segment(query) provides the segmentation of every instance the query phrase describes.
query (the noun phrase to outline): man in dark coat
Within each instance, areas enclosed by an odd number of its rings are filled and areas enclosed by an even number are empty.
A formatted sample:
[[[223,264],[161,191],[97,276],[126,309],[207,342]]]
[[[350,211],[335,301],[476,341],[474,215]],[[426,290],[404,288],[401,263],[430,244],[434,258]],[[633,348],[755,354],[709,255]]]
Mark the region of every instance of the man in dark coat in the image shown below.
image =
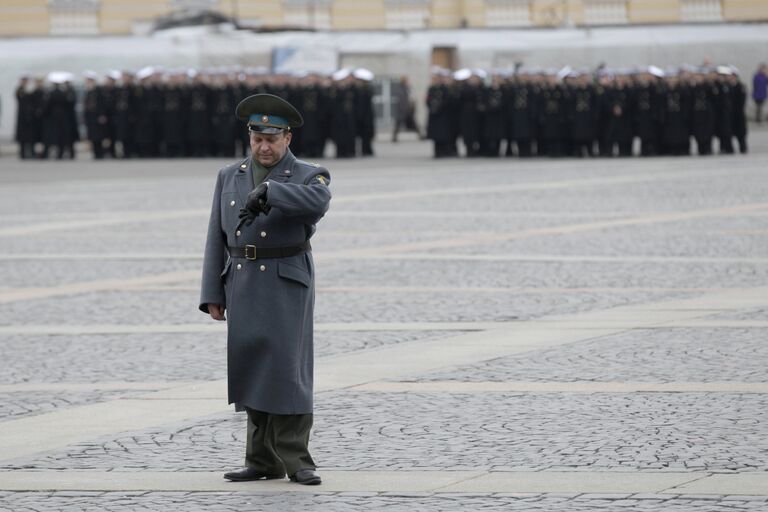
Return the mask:
[[[21,159],[34,158],[35,154],[34,152],[35,136],[34,128],[35,114],[35,106],[32,93],[29,89],[29,80],[28,76],[22,76],[15,92],[17,103],[17,114],[15,138],[19,145],[19,155]]]
[[[641,74],[633,90],[633,97],[632,101],[634,106],[633,125],[635,135],[640,139],[640,156],[654,156],[660,154],[660,136],[661,128],[659,123],[662,97],[660,93],[659,80],[664,71],[652,65],[646,72]]]
[[[104,141],[108,135],[107,131],[108,121],[106,114],[106,105],[100,89],[97,84],[97,77],[95,73],[91,72],[84,73],[85,81],[85,92],[83,100],[83,114],[86,130],[87,139],[90,141],[94,158],[99,159],[104,159]]]
[[[75,114],[75,96],[74,89],[68,84],[71,79],[68,73],[60,72],[49,73],[49,81],[53,84],[53,88],[46,93],[43,103],[43,118],[46,119],[43,132],[43,158],[47,158],[51,147],[55,148],[57,159],[67,158],[74,159],[74,143],[79,139]]]
[[[473,74],[468,70],[459,70],[455,75],[456,79],[461,81],[460,92],[460,134],[465,146],[467,157],[476,157],[481,156],[480,147],[482,136],[482,125],[484,113],[482,106],[482,98],[481,94],[482,84],[482,79],[480,76]],[[462,71],[466,71],[470,75],[462,74]]]
[[[508,141],[514,141],[517,148],[517,154],[521,157],[531,157],[533,142],[536,138],[536,101],[533,91],[530,75],[520,75],[510,87],[508,94],[509,98],[507,102],[508,116]],[[507,154],[511,156],[512,152],[508,145]]]
[[[302,116],[285,100],[269,94],[256,94],[241,101],[236,110],[238,119],[249,123],[251,157],[220,170],[216,184],[204,257],[200,309],[216,320],[228,320],[228,401],[248,414],[245,468],[224,474],[225,479],[236,481],[283,478],[287,474],[293,482],[309,485],[322,483],[308,449],[313,409],[313,336],[314,268],[309,241],[317,223],[327,211],[331,196],[329,188],[330,175],[326,169],[296,159],[289,149],[292,128],[302,126]]]
[[[373,102],[373,98],[374,94],[372,82],[374,76],[372,72],[364,68],[359,68],[352,73],[356,80],[354,84],[355,90],[355,99],[356,103],[355,110],[355,134],[356,138],[360,139],[360,156],[374,156],[373,144],[373,140],[375,136],[375,116]]]
[[[432,78],[432,82],[427,92],[426,103],[428,112],[427,133],[427,138],[433,140],[434,150],[433,157],[440,158],[454,155],[452,139],[453,132],[452,123],[453,112],[451,110],[451,100],[449,86],[445,83],[449,80],[444,75],[434,74]]]
[[[692,78],[692,83],[690,88],[691,94],[691,120],[692,134],[696,142],[697,148],[698,155],[708,155],[712,154],[712,143],[715,127],[715,114],[714,99],[719,92],[716,86],[708,82],[703,74],[695,74]]]
[[[734,69],[732,68],[733,74],[727,77],[732,86],[733,104],[733,110],[734,116],[733,123],[734,135],[738,141],[740,153],[744,154],[748,153],[747,138],[746,101],[748,93],[744,84],[739,78]]]
[[[336,74],[334,85],[330,90],[331,112],[331,136],[336,147],[336,158],[351,158],[355,156],[355,147],[357,122],[356,109],[358,103],[356,91],[352,82],[354,78],[341,72],[346,70],[342,70]]]
[[[664,98],[664,102],[662,110],[662,142],[664,146],[664,153],[673,156],[685,156],[690,154],[690,116],[691,112],[690,97],[687,88],[675,75],[667,77]]]
[[[588,74],[582,74],[568,79],[572,81],[570,87],[569,101],[568,105],[570,125],[571,154],[578,157],[593,156],[594,152],[593,142],[597,135],[597,109],[594,89],[589,82],[590,78]]]
[[[482,132],[484,136],[481,142],[481,152],[483,156],[492,157],[498,157],[500,153],[501,141],[505,138],[506,134],[504,101],[504,91],[502,87],[502,76],[495,75],[491,86],[481,88],[481,99],[484,109],[483,125]]]
[[[168,82],[159,87],[162,100],[162,127],[163,155],[169,157],[178,157],[183,156],[185,143],[184,132],[185,127],[184,108],[184,94],[183,85],[185,76],[179,73],[173,73],[169,78]]]
[[[135,121],[135,104],[134,93],[136,86],[133,81],[133,75],[129,73],[114,72],[114,77],[122,79],[122,83],[115,87],[115,99],[113,125],[113,130],[115,134],[115,141],[121,144],[121,158],[131,158],[137,156],[137,151],[134,137],[135,133],[134,127]]]

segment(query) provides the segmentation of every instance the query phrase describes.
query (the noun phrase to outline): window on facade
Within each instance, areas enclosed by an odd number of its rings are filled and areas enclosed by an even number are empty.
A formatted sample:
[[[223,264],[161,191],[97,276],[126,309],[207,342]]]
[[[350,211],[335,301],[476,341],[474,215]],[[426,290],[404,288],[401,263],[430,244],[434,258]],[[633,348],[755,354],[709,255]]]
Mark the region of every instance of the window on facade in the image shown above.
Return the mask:
[[[584,0],[584,23],[588,25],[603,25],[624,24],[628,23],[627,4],[626,0]]]
[[[49,0],[50,30],[50,35],[91,35],[99,33],[99,0]]]
[[[430,4],[429,0],[385,0],[385,26],[389,29],[412,29],[425,28],[429,26],[430,10]]]
[[[528,26],[531,24],[530,10],[530,4],[529,0],[486,0],[486,26],[491,27]]]
[[[681,21],[722,21],[722,8],[720,0],[681,0],[680,5],[680,15]]]
[[[288,26],[306,27],[318,29],[331,29],[331,0],[284,0],[284,24]]]

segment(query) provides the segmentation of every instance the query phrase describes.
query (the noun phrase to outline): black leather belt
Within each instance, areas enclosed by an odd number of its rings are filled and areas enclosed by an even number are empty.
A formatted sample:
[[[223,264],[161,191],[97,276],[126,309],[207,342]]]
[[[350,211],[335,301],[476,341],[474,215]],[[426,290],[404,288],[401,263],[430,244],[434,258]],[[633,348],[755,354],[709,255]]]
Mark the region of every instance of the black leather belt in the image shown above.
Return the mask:
[[[248,245],[244,247],[226,247],[231,258],[244,258],[249,260],[253,260],[261,258],[280,258],[292,256],[311,250],[311,246],[309,240],[300,246],[286,247],[264,248]]]

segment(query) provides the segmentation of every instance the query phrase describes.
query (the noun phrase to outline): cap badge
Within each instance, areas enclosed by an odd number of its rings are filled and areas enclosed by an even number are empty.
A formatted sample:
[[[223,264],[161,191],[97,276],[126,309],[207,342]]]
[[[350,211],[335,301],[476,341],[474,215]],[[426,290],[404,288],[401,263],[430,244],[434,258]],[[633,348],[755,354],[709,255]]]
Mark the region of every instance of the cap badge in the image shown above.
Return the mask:
[[[264,123],[268,123],[269,121],[269,117],[267,115],[263,115],[265,116],[262,116],[262,122]]]

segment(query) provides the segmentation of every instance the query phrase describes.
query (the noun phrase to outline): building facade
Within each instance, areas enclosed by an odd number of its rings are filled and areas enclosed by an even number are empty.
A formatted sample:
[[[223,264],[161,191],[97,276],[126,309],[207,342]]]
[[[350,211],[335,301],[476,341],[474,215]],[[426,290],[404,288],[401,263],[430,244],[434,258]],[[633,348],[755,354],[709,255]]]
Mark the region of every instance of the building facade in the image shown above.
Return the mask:
[[[0,4],[0,37],[84,35],[126,35],[144,31],[154,18],[182,10],[213,10],[234,18],[244,25],[258,27],[297,27],[321,30],[382,30],[538,27],[571,27],[681,23],[768,21],[768,1],[764,0],[37,0],[3,0]]]

